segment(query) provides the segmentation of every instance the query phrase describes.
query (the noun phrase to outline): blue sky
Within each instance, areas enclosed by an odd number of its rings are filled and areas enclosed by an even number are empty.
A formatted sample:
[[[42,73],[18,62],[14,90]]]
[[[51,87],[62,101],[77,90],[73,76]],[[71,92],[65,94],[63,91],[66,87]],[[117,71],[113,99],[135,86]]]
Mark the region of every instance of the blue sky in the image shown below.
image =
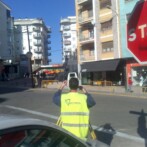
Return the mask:
[[[60,25],[60,19],[63,18],[70,16],[75,16],[75,0],[3,0],[4,3],[8,5],[11,9],[11,14],[14,18],[18,19],[19,18],[42,18],[45,22],[46,25],[51,27],[52,31],[50,41],[51,39],[51,43],[50,45],[52,49],[51,51],[52,55],[51,57],[52,61],[52,64],[59,63],[63,62],[62,61],[62,46],[61,42]]]

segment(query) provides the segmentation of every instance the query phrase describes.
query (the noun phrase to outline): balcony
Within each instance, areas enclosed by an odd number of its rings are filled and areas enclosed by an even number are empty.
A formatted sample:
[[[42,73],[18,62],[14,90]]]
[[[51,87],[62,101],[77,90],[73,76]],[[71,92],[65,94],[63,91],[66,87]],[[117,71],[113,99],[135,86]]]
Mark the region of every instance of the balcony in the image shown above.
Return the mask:
[[[42,53],[42,48],[40,47],[33,50],[35,51],[33,52],[38,53]]]
[[[91,9],[90,11],[86,12],[88,13],[84,15],[80,15],[79,18],[79,24],[86,23],[88,23],[92,21],[93,19],[93,13]]]
[[[48,56],[51,56],[51,53],[48,53]]]
[[[65,33],[64,32],[63,37],[71,37],[71,34],[69,33]]]
[[[65,40],[64,43],[64,45],[71,45],[71,41],[67,40]]]
[[[51,28],[49,27],[48,26],[47,33],[51,33]]]
[[[34,45],[37,46],[41,46],[43,44],[40,42],[34,42]]]
[[[36,59],[40,60],[43,59],[42,55],[34,55],[34,59],[38,60]]]
[[[48,40],[44,42],[47,44],[51,44],[51,42],[52,41]]]
[[[50,38],[51,36],[52,35],[47,35],[47,38]]]
[[[110,21],[107,21],[103,23],[101,23],[101,31],[109,30],[112,29],[112,20],[108,20]]]
[[[52,60],[50,59],[48,59],[48,62],[52,62]]]
[[[79,39],[80,43],[84,43],[83,44],[87,43],[94,42],[94,33],[90,33],[90,34],[85,35],[87,34],[83,35],[80,35]]]
[[[91,2],[91,0],[77,0],[77,2],[79,5],[82,4],[86,4]]]
[[[47,47],[47,50],[51,50],[51,47]]]
[[[63,26],[63,30],[70,30],[70,26]]]
[[[40,32],[40,27],[37,27],[33,28],[33,31],[38,32]]]
[[[39,39],[43,36],[40,34],[35,34],[33,36],[35,39]]]
[[[71,21],[67,18],[63,18],[65,19],[61,19],[60,23],[69,23]]]
[[[71,48],[64,48],[63,51],[66,52],[71,52]]]

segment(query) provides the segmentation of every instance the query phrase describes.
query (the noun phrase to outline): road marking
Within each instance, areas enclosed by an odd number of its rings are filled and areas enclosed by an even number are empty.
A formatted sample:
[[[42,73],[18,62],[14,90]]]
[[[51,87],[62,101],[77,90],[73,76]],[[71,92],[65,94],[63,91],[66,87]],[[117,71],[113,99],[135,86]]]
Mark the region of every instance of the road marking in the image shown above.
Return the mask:
[[[135,141],[142,142],[143,143],[144,141],[145,140],[139,137],[134,136],[124,133],[116,131],[115,135],[114,133],[110,131],[111,132],[107,131],[107,132],[102,129],[104,128],[92,125],[93,129],[97,129],[97,130],[102,132],[107,133],[118,136],[119,137],[126,138],[124,139],[129,139]],[[0,107],[4,107],[12,109],[21,111],[37,115],[42,116],[49,118],[51,118],[57,120],[58,120],[59,116],[52,115],[36,111],[31,110],[18,107],[7,105],[2,105],[4,106],[0,106]]]
[[[33,114],[40,116],[45,116],[43,117],[51,118],[57,120],[58,120],[59,117],[57,116],[52,115],[40,112],[36,111],[33,111],[31,110],[18,107],[8,105],[4,105],[4,107],[12,109],[21,111]]]

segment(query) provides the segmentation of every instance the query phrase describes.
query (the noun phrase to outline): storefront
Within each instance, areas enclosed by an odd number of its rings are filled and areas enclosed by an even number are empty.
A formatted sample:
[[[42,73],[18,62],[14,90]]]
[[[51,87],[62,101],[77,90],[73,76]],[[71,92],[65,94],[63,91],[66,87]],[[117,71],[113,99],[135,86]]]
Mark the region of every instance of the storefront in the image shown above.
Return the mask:
[[[126,66],[126,70],[127,78],[131,77],[133,82],[133,86],[143,86],[143,82],[147,79],[147,64],[143,65],[141,65],[134,60],[133,60],[129,62],[128,62]]]
[[[115,59],[111,60],[106,60],[102,61],[88,62],[82,64],[81,67],[82,80],[82,84],[86,85],[104,85],[104,84],[109,86],[112,85],[120,85],[124,84],[125,71],[124,70],[125,64],[125,60],[118,59]]]

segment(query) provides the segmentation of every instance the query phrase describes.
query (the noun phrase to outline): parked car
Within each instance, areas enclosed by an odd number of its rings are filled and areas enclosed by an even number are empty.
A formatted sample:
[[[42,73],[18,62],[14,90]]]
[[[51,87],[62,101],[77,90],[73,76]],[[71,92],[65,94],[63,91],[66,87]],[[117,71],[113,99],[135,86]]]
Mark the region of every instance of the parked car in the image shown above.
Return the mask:
[[[0,116],[0,147],[106,147],[108,146],[98,141],[94,142],[95,143],[89,142],[85,142],[81,140],[67,131],[52,123],[45,121],[36,119],[26,118],[14,117],[10,117]]]

